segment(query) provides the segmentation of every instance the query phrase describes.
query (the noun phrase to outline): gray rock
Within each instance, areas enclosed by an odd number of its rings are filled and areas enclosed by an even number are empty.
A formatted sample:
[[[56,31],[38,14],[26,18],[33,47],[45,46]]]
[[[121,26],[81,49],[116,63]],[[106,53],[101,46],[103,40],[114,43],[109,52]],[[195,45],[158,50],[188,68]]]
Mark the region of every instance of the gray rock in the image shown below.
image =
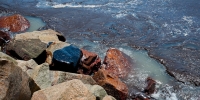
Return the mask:
[[[1,52],[0,53],[0,85],[0,99],[3,100],[30,100],[33,93],[34,92],[38,90],[39,90],[39,88],[31,78],[24,72],[23,72],[21,68],[17,66],[17,62],[12,58],[5,54]]]
[[[98,85],[94,85],[86,84],[87,87],[91,93],[95,96],[97,96],[95,97],[99,100],[102,100],[107,94],[103,87],[102,87]]]
[[[32,59],[31,59],[27,61],[21,60],[16,60],[18,64],[17,65],[25,72],[31,77],[33,69],[37,66],[39,65]]]
[[[43,63],[43,64],[36,66],[33,71],[31,76],[38,86],[40,86],[41,89],[43,89],[51,86],[50,73],[49,69],[49,65],[47,63]]]
[[[35,58],[35,59],[39,56],[41,56],[44,51],[45,51],[47,47],[49,42],[60,42],[57,35],[60,34],[52,30],[43,30],[45,31],[40,31],[28,32],[20,34],[17,34],[13,40],[11,41],[10,42],[7,47],[7,51],[10,52],[14,51],[19,57],[25,60],[29,60]],[[44,58],[42,60],[44,60],[45,62],[46,57],[42,57]],[[43,63],[43,62],[44,61],[40,62]],[[44,55],[46,56],[46,54]],[[40,59],[41,61],[41,57]]]

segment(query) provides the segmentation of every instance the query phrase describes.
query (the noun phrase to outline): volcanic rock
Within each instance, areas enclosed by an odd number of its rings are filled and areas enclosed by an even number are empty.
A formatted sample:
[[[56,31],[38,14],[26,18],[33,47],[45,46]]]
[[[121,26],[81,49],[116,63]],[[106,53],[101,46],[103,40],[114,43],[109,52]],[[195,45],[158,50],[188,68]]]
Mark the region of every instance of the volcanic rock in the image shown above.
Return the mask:
[[[34,93],[32,99],[30,100],[96,100],[96,98],[92,93],[91,94],[87,88],[80,80],[75,79],[70,81],[69,81],[56,85],[47,88],[36,92]]]
[[[30,100],[33,93],[34,92],[38,90],[39,90],[39,88],[35,83],[26,73],[22,71],[22,69],[17,66],[17,62],[12,58],[5,54],[1,52],[0,53],[0,80],[0,99],[3,100]]]
[[[79,68],[78,73],[85,74],[91,74],[97,71],[98,71],[99,67],[100,69],[101,64],[101,60],[98,56],[98,55],[92,52],[86,51],[88,50],[81,49],[83,55],[82,56],[81,61],[80,59],[80,64],[81,66]]]
[[[131,58],[122,52],[117,49],[113,48],[111,48],[107,51],[106,56],[103,62],[104,66],[105,64],[105,69],[109,72],[107,73],[114,75],[112,76],[117,76],[121,78],[126,77],[129,72],[132,64],[131,59]]]
[[[29,21],[22,16],[18,14],[16,14],[9,16],[5,17],[1,17],[0,20],[0,28],[6,28],[13,32],[18,32],[25,31],[28,27],[29,29],[30,25]]]
[[[100,69],[94,74],[93,78],[98,84],[99,85],[103,87],[109,95],[111,95],[117,99],[118,100],[126,100],[126,99],[128,95],[128,90],[127,86],[118,79],[118,77],[115,77],[109,74],[110,73],[106,71],[108,70]]]

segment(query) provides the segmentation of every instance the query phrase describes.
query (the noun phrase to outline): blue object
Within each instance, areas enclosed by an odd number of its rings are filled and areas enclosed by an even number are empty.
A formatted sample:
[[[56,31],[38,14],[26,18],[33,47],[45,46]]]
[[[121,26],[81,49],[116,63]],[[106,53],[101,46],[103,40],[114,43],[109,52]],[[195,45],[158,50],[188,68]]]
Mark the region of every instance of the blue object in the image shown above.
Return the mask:
[[[68,64],[69,65],[73,65],[74,68],[78,67],[77,66],[77,64],[81,56],[81,50],[78,48],[72,45],[65,47],[61,49],[54,51],[53,55],[53,59],[54,59],[59,62]]]

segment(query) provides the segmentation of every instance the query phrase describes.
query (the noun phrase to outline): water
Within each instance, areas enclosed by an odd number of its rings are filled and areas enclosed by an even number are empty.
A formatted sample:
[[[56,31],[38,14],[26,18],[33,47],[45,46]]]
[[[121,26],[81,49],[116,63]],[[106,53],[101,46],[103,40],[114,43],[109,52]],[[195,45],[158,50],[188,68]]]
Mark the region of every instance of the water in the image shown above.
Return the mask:
[[[29,28],[25,31],[29,32],[36,31],[41,28],[45,26],[47,24],[43,22],[42,19],[35,17],[28,16],[24,16],[30,23],[30,28]]]
[[[141,90],[143,90],[145,86],[145,79],[149,76],[156,80],[157,84],[157,92],[151,96],[158,100],[199,100],[200,88],[199,89],[200,82],[200,44],[200,19],[199,21],[200,15],[200,1],[196,0],[16,0],[7,0],[5,1],[0,1],[0,6],[27,15],[40,17],[46,22],[48,27],[56,30],[62,33],[66,36],[68,42],[82,48],[98,53],[103,60],[106,50],[111,47],[117,48],[130,56],[134,60],[134,65],[128,77],[124,82],[129,86],[129,92],[132,91],[131,87],[136,87]],[[173,76],[172,78],[169,74]]]

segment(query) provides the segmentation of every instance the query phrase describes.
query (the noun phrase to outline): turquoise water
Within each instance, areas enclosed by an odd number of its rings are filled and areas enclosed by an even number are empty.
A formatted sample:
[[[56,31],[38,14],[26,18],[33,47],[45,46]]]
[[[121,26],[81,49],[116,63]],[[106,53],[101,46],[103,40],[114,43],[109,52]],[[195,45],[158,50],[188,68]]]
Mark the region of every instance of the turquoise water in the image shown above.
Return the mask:
[[[28,16],[24,16],[30,23],[30,28],[29,28],[25,31],[29,32],[36,31],[41,28],[45,26],[47,24],[45,23],[44,22],[41,18]]]

